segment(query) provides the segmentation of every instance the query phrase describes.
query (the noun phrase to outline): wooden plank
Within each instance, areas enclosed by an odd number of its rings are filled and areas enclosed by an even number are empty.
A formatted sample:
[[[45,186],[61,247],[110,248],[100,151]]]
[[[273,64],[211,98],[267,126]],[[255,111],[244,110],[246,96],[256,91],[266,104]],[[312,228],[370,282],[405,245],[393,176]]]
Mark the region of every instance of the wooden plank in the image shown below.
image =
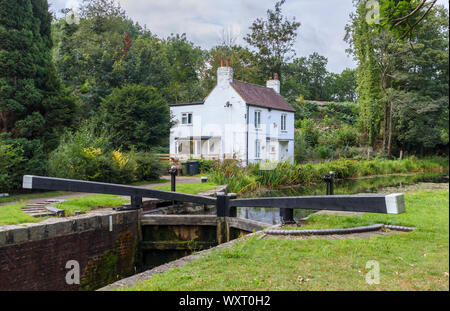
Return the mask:
[[[226,221],[230,227],[238,229],[249,232],[258,231],[262,230],[270,226],[270,225],[260,222],[248,219],[239,218],[235,217],[226,217]]]
[[[312,196],[292,197],[272,197],[245,199],[230,200],[230,206],[241,207],[266,207],[279,208],[300,209],[323,210],[345,211],[358,212],[382,213],[397,214],[405,212],[404,194],[396,193],[398,194],[371,194],[349,195]]]
[[[201,250],[213,247],[217,245],[217,242],[195,241],[185,241],[187,242],[181,241],[141,241],[141,248],[144,250]]]
[[[141,221],[141,225],[196,225],[217,226],[217,217],[214,215],[142,215]]]
[[[136,197],[156,198],[166,200],[173,200],[183,202],[189,202],[201,204],[207,204],[214,205],[216,202],[216,198],[208,196],[186,194],[160,190],[150,189],[142,187],[96,182],[47,177],[28,175],[23,176],[23,188],[28,189],[34,189],[53,190],[66,191],[120,195]]]

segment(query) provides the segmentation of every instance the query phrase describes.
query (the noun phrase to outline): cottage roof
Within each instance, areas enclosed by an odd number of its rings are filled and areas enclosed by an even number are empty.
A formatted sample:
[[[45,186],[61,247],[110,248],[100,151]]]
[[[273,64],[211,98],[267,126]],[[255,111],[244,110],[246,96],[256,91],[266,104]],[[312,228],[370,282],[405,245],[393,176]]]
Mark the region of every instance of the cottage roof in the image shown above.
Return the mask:
[[[271,88],[266,87],[245,82],[235,80],[230,84],[236,91],[244,100],[248,105],[261,107],[293,112],[296,110],[280,95]]]

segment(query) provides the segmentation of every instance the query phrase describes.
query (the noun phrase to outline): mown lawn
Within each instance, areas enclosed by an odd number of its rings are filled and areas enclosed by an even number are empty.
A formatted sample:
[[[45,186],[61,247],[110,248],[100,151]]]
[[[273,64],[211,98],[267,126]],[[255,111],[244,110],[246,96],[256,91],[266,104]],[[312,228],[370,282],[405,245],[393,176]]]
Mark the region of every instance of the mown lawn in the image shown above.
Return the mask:
[[[13,195],[6,197],[0,197],[0,203],[6,203],[10,202],[19,201],[30,199],[43,198],[59,196],[67,194],[69,194],[72,192],[62,191],[53,191],[49,192],[34,193],[26,194],[21,194]]]
[[[381,223],[413,226],[417,228],[414,232],[364,238],[339,240],[313,239],[301,240],[297,239],[267,238],[260,240],[253,238],[241,241],[230,248],[214,251],[183,267],[172,269],[165,273],[157,275],[124,290],[314,290],[449,290],[449,191],[423,191],[405,195],[407,212],[399,215],[384,215],[370,214],[349,217],[322,215],[313,215],[307,228],[345,227]],[[370,269],[366,269],[367,261],[375,260],[379,263],[380,273],[380,284],[366,284],[366,275]]]
[[[178,192],[190,194],[195,194],[206,191],[214,189],[219,185],[216,184],[211,182],[207,182],[205,183],[193,183],[177,184],[176,187],[176,192]],[[155,189],[169,191],[171,190],[171,186],[169,185],[162,185],[164,186],[159,186],[153,188]]]
[[[40,222],[43,218],[38,219],[30,216],[25,213],[20,208],[26,204],[19,203],[17,204],[11,204],[3,206],[0,206],[0,225],[13,225],[23,223]]]
[[[70,199],[66,201],[61,203],[55,204],[55,207],[65,210],[67,216],[71,216],[75,215],[75,211],[80,211],[81,213],[85,213],[95,209],[102,208],[114,208],[119,207],[123,204],[130,201],[122,196],[110,195],[96,194],[98,195],[89,195],[81,197]]]

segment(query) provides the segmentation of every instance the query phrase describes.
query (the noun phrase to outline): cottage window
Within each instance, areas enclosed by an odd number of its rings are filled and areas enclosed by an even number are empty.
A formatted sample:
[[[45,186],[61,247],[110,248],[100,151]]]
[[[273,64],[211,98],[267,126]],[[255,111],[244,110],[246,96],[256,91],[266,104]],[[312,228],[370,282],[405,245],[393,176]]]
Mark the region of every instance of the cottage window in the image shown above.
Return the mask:
[[[182,152],[182,143],[180,142],[176,142],[176,152],[177,154],[181,154]]]
[[[256,129],[259,129],[261,126],[261,111],[255,111],[254,116],[254,124]]]
[[[281,131],[286,131],[286,122],[287,116],[286,114],[282,114],[281,117]]]
[[[255,158],[259,159],[260,157],[261,145],[260,140],[256,139],[258,140],[255,140]]]
[[[182,124],[185,125],[192,125],[192,113],[182,113]]]

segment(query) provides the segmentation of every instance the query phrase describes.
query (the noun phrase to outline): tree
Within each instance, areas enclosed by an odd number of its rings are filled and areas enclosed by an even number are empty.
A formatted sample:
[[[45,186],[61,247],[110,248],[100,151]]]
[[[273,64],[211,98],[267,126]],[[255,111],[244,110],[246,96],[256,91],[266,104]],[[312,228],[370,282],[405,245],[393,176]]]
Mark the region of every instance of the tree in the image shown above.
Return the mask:
[[[266,80],[261,72],[255,55],[246,48],[235,45],[231,46],[221,45],[212,48],[205,57],[206,66],[204,66],[204,70],[201,74],[202,85],[203,89],[206,93],[210,92],[217,82],[217,68],[221,66],[221,61],[225,59],[229,59],[234,71],[234,79],[256,84],[263,84]]]
[[[347,26],[347,40],[351,45],[351,50],[358,62],[357,76],[359,99],[361,107],[361,122],[363,130],[367,130],[372,146],[377,141],[382,140],[382,148],[387,150],[387,155],[391,156],[395,147],[399,146],[400,150],[417,153],[417,147],[422,155],[426,148],[431,148],[445,142],[445,135],[448,125],[444,125],[446,118],[443,113],[448,110],[448,12],[444,7],[438,6],[428,12],[422,23],[418,23],[408,39],[397,36],[396,32],[384,29],[380,30],[378,26],[369,24],[364,20],[367,12],[363,1],[356,1],[357,6],[356,14],[352,14],[351,24]]]
[[[170,81],[168,86],[169,92],[168,100],[173,103],[197,101],[201,99],[202,92],[198,74],[202,69],[204,62],[204,51],[194,45],[193,43],[188,41],[185,34],[180,35],[172,35],[164,41],[164,52],[167,59],[168,68],[170,75]]]
[[[57,146],[59,134],[63,132],[65,128],[73,123],[75,110],[75,105],[72,99],[64,89],[56,73],[51,57],[52,40],[51,35],[51,16],[48,10],[48,4],[46,0],[32,0],[14,1],[0,0],[0,70],[1,74],[0,81],[0,133],[9,133],[8,139],[18,139],[22,138],[33,142],[34,148],[39,144],[43,145],[44,151],[52,150]]]
[[[129,19],[119,4],[112,0],[84,0],[81,7],[79,24],[68,24],[65,18],[58,20],[54,28],[60,39],[58,45],[55,50],[54,57],[58,73],[66,84],[77,98],[81,109],[81,117],[85,119],[97,113],[101,98],[108,96],[113,88],[119,87],[126,78],[126,69],[124,64],[138,36],[146,31],[142,30],[140,26]]]
[[[104,128],[111,135],[114,149],[121,148],[126,151],[130,150],[134,147],[138,150],[149,150],[153,147],[165,144],[172,124],[170,115],[169,106],[162,96],[154,87],[137,85],[127,85],[121,88],[114,89],[110,95],[102,101],[99,121],[99,127]]]
[[[380,15],[380,23],[375,26],[380,31],[386,30],[390,32],[395,36],[401,39],[408,38],[412,38],[414,29],[422,22],[431,11],[437,0],[398,0],[394,1],[390,0],[382,0],[379,5]]]
[[[284,0],[276,2],[274,10],[267,10],[267,21],[257,17],[250,28],[251,32],[243,39],[249,44],[257,49],[257,54],[261,65],[262,71],[266,77],[273,75],[273,73],[277,73],[281,76],[281,70],[282,64],[289,61],[296,52],[293,47],[297,36],[297,30],[301,24],[295,20],[295,16],[291,21],[282,15],[281,7],[286,2]]]

